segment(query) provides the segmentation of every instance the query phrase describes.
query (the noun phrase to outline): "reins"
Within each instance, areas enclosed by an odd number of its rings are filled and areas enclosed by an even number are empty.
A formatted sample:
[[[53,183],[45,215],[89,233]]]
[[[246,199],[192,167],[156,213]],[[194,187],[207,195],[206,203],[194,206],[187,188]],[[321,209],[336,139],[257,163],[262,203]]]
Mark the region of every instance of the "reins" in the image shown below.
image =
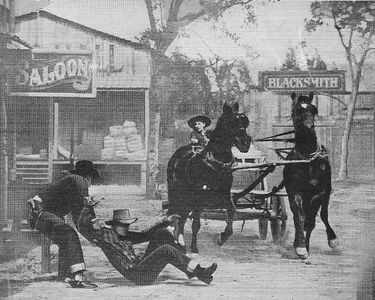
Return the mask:
[[[232,165],[234,164],[235,160],[234,156],[233,155],[231,161],[227,162],[223,162],[214,158],[211,152],[206,152],[203,156],[202,162],[212,169],[214,170],[218,170],[218,168],[213,165],[215,165],[219,167],[221,169],[231,169]]]
[[[291,130],[286,132],[274,135],[254,140],[256,142],[276,141],[294,142],[295,140],[295,138],[281,138],[279,139],[275,137],[284,136],[290,134],[295,133],[295,130]]]

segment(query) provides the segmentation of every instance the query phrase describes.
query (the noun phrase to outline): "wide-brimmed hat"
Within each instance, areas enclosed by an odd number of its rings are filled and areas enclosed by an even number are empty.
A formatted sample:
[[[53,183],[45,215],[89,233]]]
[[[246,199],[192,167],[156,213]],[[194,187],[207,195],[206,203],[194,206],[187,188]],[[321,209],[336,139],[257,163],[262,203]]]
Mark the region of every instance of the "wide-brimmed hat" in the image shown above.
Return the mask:
[[[68,171],[72,174],[74,174],[82,176],[90,175],[94,178],[96,178],[100,176],[100,175],[97,169],[93,167],[95,166],[94,165],[92,161],[84,160],[80,160],[82,161],[77,161],[75,164],[75,168]]]
[[[192,128],[194,128],[197,121],[199,122],[203,122],[205,125],[205,127],[208,127],[211,123],[211,121],[207,116],[201,115],[193,117],[189,120],[188,121],[188,126]]]
[[[104,222],[108,225],[129,225],[137,221],[139,219],[137,218],[131,218],[129,209],[115,209],[117,210],[113,210],[113,215],[112,220],[106,221]]]

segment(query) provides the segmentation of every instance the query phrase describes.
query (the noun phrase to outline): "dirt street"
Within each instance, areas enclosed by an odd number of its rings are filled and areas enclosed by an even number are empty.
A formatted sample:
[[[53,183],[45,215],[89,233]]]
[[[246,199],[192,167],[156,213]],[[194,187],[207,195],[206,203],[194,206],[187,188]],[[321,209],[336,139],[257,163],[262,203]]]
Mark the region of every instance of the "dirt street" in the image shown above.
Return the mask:
[[[290,210],[287,226],[288,238],[285,246],[281,247],[272,243],[270,233],[266,241],[258,239],[258,221],[247,221],[242,233],[241,228],[242,222],[235,222],[234,234],[224,246],[220,247],[213,243],[217,233],[224,229],[225,223],[221,221],[203,220],[198,243],[200,254],[194,256],[204,264],[216,261],[219,266],[215,274],[213,283],[208,287],[196,279],[188,280],[183,273],[169,266],[162,273],[155,284],[150,286],[136,286],[123,278],[109,263],[100,250],[87,242],[82,240],[84,254],[88,267],[88,277],[98,284],[100,288],[93,290],[78,290],[70,288],[67,284],[49,281],[50,274],[40,274],[40,247],[36,247],[19,259],[0,264],[0,298],[9,299],[133,299],[312,299],[355,299],[357,282],[369,253],[374,254],[374,240],[369,237],[369,228],[374,228],[375,198],[375,181],[362,183],[355,182],[335,183],[330,205],[330,222],[340,240],[340,246],[334,250],[330,249],[327,244],[324,225],[319,218],[312,236],[310,257],[304,262],[296,258],[292,244],[294,231]],[[111,218],[113,208],[131,208],[131,213],[141,220],[133,225],[141,227],[148,226],[163,215],[160,201],[146,201],[143,197],[143,191],[136,187],[96,187],[91,188],[92,195],[103,195],[107,199],[98,205],[97,213],[99,218]],[[52,272],[57,270],[56,259],[57,248],[53,246]],[[186,226],[186,239],[189,243],[191,221]],[[142,251],[145,245],[140,245],[138,250]]]

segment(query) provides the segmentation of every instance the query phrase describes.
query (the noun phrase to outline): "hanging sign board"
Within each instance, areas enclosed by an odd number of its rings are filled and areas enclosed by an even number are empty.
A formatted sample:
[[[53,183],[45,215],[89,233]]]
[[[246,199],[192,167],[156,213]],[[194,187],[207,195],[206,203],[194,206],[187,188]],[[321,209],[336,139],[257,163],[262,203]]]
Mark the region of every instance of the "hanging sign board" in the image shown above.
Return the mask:
[[[10,87],[10,94],[15,96],[56,97],[79,97],[92,98],[96,97],[96,85],[93,58],[92,52],[82,51],[76,51],[72,52],[68,51],[61,52],[45,51],[36,51],[32,50],[32,60],[24,59],[20,59],[13,66],[13,76],[9,83]]]
[[[339,70],[332,71],[268,71],[259,73],[259,83],[263,91],[284,92],[293,92],[291,91],[300,92],[313,91],[336,92],[336,93],[345,92],[345,71]]]

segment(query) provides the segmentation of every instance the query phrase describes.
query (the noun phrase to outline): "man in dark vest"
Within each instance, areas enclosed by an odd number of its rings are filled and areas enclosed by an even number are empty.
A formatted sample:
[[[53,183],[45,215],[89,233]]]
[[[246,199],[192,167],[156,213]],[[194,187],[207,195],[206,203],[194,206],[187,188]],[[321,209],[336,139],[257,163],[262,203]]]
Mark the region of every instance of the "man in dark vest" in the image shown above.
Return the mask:
[[[67,214],[71,213],[73,221],[76,225],[80,214],[83,208],[86,196],[88,197],[88,189],[93,178],[99,177],[99,173],[94,167],[92,161],[83,160],[76,162],[74,169],[69,171],[69,174],[63,177],[55,182],[44,185],[33,198],[28,201],[31,210],[30,223],[30,227],[39,231],[53,241],[59,247],[58,256],[58,279],[64,280],[70,283],[73,288],[94,288],[98,286],[88,281],[84,276],[83,272],[86,268],[84,260],[81,246],[77,232],[69,225],[65,223],[64,218]]]

